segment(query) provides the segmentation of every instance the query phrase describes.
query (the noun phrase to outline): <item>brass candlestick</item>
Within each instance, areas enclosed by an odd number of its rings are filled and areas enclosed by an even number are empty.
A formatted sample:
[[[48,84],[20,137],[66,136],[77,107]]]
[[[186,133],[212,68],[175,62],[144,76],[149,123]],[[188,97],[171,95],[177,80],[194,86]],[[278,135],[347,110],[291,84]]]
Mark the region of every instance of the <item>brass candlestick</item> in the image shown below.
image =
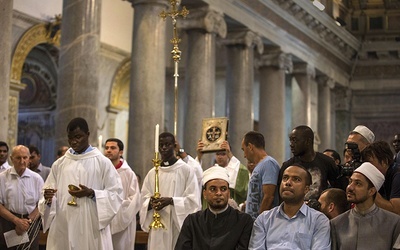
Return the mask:
[[[77,198],[74,196],[72,196],[72,200],[67,203],[68,205],[73,206],[77,206],[77,204],[75,200]],[[76,191],[80,190],[80,188],[72,184],[69,184],[68,186],[69,190],[73,190]]]
[[[153,164],[155,168],[155,191],[153,197],[153,198],[157,199],[161,197],[161,195],[159,191],[159,175],[158,173],[159,167],[161,163],[161,159],[159,159],[159,152],[155,152],[155,159],[152,160]],[[160,219],[161,219],[161,217],[157,210],[156,211],[153,207],[153,221],[150,225],[149,228],[152,229],[156,229],[165,228]]]

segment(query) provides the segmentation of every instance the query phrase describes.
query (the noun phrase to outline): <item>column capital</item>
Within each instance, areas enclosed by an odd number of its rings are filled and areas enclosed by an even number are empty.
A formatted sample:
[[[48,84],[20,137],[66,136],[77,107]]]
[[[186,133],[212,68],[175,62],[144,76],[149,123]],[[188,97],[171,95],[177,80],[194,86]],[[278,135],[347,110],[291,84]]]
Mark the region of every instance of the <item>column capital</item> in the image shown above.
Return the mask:
[[[170,6],[170,5],[168,0],[121,0],[123,1],[127,1],[131,3],[133,7],[134,6],[140,4],[154,4],[152,5],[157,4],[163,5],[167,6],[165,7]]]
[[[279,69],[285,70],[286,73],[292,73],[293,69],[292,55],[290,54],[285,53],[281,51],[272,51],[274,52],[270,52],[262,54],[256,61],[256,66],[260,68],[261,67],[275,67]]]
[[[331,78],[325,75],[320,75],[316,76],[316,82],[321,85],[323,86],[327,86],[331,89],[333,89],[335,86],[335,81]]]
[[[245,29],[247,30],[241,30],[229,32],[226,38],[221,42],[225,45],[244,45],[247,47],[251,47],[256,46],[258,53],[261,54],[263,53],[264,47],[261,37],[256,33],[250,30]]]
[[[201,7],[203,8],[190,9],[190,14],[185,18],[176,23],[178,28],[189,30],[192,29],[200,29],[204,30],[209,33],[214,33],[223,38],[225,38],[227,33],[227,25],[223,17],[223,14],[207,7]]]
[[[301,63],[295,63],[293,69],[293,74],[304,74],[313,78],[315,78],[316,74],[316,72],[315,67],[309,64],[304,62],[299,62]]]

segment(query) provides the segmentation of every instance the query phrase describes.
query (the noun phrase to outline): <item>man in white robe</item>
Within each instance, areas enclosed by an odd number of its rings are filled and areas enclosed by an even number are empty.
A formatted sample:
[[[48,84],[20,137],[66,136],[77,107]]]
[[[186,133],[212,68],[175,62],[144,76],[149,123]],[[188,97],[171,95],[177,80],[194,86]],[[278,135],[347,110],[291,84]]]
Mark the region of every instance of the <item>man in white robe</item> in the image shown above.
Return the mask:
[[[184,220],[186,216],[199,210],[200,200],[197,181],[193,169],[181,160],[176,158],[174,153],[175,139],[173,135],[165,132],[159,135],[160,142],[159,147],[162,160],[161,167],[159,167],[159,190],[161,197],[157,199],[153,197],[155,190],[155,168],[151,169],[144,180],[141,193],[142,199],[142,206],[140,212],[140,220],[141,226],[144,231],[149,232],[148,249],[152,250],[157,249],[170,250],[174,248]],[[165,227],[165,229],[150,229],[150,225],[153,221],[153,215],[155,209],[160,215],[161,222]]]
[[[111,237],[110,224],[121,205],[122,187],[120,177],[109,159],[104,156],[99,150],[90,146],[88,141],[89,133],[87,122],[82,118],[74,118],[67,127],[68,141],[71,147],[64,156],[58,159],[53,165],[50,173],[44,185],[45,190],[39,204],[39,208],[43,221],[43,231],[45,232],[50,228],[47,240],[47,249],[54,249],[61,250],[65,249],[108,250],[113,248]],[[77,185],[80,190],[69,190],[69,184]],[[67,205],[76,196],[76,206]]]
[[[106,157],[110,159],[121,178],[123,189],[123,199],[122,204],[116,215],[111,222],[111,227],[112,239],[114,250],[133,250],[135,247],[136,225],[136,215],[140,208],[140,191],[136,175],[125,160],[122,158],[124,146],[121,140],[114,138],[110,138],[106,140],[104,153]]]

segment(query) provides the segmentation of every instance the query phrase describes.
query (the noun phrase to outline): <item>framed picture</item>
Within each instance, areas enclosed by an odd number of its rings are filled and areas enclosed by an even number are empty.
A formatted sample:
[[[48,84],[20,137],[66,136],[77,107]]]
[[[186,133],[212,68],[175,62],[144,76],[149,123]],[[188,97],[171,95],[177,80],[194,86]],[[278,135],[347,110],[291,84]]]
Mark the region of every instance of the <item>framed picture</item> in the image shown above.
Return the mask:
[[[223,141],[227,140],[228,130],[228,123],[229,121],[227,117],[221,117],[217,118],[206,118],[202,120],[202,134],[201,139],[204,143],[204,147],[203,152],[212,152],[221,151],[220,145],[221,145]]]

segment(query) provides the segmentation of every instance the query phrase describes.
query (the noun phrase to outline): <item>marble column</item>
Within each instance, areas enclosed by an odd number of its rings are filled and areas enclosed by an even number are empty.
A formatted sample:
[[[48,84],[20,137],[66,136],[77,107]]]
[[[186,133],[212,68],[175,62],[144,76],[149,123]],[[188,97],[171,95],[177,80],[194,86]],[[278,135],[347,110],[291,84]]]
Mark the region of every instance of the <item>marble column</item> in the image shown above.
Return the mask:
[[[351,108],[352,92],[349,88],[343,87],[337,87],[334,89],[335,109],[335,117],[336,115],[335,124],[335,141],[336,147],[335,147],[339,154],[343,155],[344,145],[347,139],[349,132],[354,128],[351,125],[351,114],[350,110]]]
[[[97,121],[98,113],[97,107],[98,99],[98,76],[100,44],[100,20],[101,0],[70,0],[68,1],[63,1],[62,21],[64,25],[62,26],[59,65],[59,79],[57,93],[58,96],[57,101],[56,126],[55,131],[57,147],[67,143],[66,128],[70,120],[76,117],[82,117],[88,122],[90,134],[89,143],[93,146],[98,146],[97,131],[98,125]]]
[[[313,121],[316,121],[317,117],[316,112],[313,112],[312,105],[314,79],[315,77],[315,68],[310,65],[306,63],[295,63],[293,69],[293,75],[297,83],[292,85],[292,97],[293,101],[292,104],[293,108],[292,127],[296,127],[300,125],[306,125],[310,127],[315,131],[317,125],[313,125]]]
[[[164,119],[166,63],[166,23],[169,19],[164,21],[159,15],[168,5],[168,0],[131,0],[135,12],[134,17],[132,53],[130,95],[129,112],[129,123],[128,142],[129,146],[128,159],[136,173],[140,174],[143,178],[153,166],[151,161],[154,157],[154,135],[156,123],[160,125],[160,133],[164,132]]]
[[[333,119],[332,114],[332,104],[331,89],[334,88],[334,84],[335,84],[333,80],[326,76],[319,76],[316,78],[318,85],[318,132],[320,139],[321,143],[319,146],[318,151],[322,152],[326,149],[334,149],[334,141],[332,140],[333,136],[332,119]]]
[[[232,147],[232,152],[239,160],[245,164],[247,163],[244,158],[241,149],[241,142],[245,133],[249,131],[253,130],[254,119],[253,110],[253,97],[254,75],[254,49],[257,48],[257,52],[261,54],[263,50],[263,46],[261,38],[255,33],[246,29],[245,31],[237,31],[228,33],[227,39],[222,42],[227,45],[227,112],[229,119],[229,141]]]
[[[287,139],[287,134],[285,122],[285,101],[286,97],[285,90],[286,89],[285,80],[286,73],[291,73],[293,69],[292,59],[291,55],[283,53],[280,51],[275,51],[263,54],[257,62],[260,74],[260,95],[259,118],[259,131],[264,135],[266,142],[266,149],[267,153],[277,160],[279,164],[283,163],[285,159],[285,142]]]
[[[223,38],[226,36],[227,30],[226,24],[222,14],[207,8],[191,9],[190,15],[185,19],[180,22],[180,28],[186,29],[188,40],[188,51],[185,76],[185,80],[186,92],[184,93],[186,106],[184,122],[186,131],[183,131],[184,139],[184,147],[186,151],[192,155],[196,155],[197,141],[201,138],[202,126],[202,119],[212,117],[214,113],[214,106],[216,55],[216,37],[219,36]]]
[[[0,90],[1,88],[0,95],[0,141],[8,142],[9,113],[9,109],[10,81],[11,54],[12,36],[12,26],[13,4],[13,0],[0,0],[0,28],[1,32],[0,41],[0,58],[2,59],[2,63],[0,65]]]

